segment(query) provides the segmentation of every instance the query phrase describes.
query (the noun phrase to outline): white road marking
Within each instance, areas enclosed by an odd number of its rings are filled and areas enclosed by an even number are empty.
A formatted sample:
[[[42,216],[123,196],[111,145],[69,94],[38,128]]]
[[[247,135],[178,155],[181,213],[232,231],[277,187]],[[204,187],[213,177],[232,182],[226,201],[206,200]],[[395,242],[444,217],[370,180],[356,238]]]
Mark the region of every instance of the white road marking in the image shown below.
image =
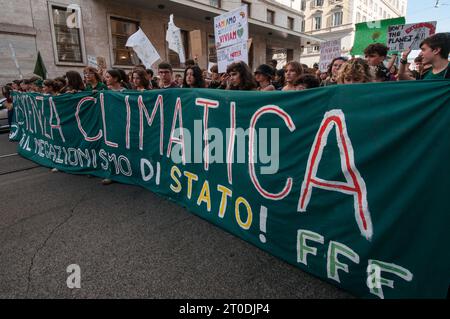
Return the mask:
[[[3,158],[10,157],[18,155],[18,153],[12,153],[14,154],[1,155],[0,158]]]

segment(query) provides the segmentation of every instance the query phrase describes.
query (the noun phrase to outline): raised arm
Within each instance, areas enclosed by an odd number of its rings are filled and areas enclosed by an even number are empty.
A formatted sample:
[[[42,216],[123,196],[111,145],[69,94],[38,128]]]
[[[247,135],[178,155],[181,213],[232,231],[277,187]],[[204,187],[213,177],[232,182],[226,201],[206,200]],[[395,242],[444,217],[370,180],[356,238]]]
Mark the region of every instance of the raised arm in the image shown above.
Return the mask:
[[[406,69],[408,65],[408,57],[411,51],[411,49],[409,48],[402,52],[400,61],[399,74],[399,80],[413,80],[407,75],[406,70]]]

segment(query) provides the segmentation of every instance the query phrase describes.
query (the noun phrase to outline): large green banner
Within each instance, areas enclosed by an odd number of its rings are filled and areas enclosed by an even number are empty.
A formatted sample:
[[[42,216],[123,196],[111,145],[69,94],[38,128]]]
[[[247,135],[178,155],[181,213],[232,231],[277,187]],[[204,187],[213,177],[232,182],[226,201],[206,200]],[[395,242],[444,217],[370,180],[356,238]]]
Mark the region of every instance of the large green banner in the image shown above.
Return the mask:
[[[19,154],[42,165],[77,174],[90,174],[124,183],[139,185],[185,206],[188,210],[237,236],[301,269],[364,298],[446,298],[450,280],[450,165],[450,86],[448,80],[341,85],[296,92],[253,92],[198,89],[177,89],[142,92],[113,92],[68,94],[52,97],[35,94],[14,94],[16,124],[10,138],[19,140]]]

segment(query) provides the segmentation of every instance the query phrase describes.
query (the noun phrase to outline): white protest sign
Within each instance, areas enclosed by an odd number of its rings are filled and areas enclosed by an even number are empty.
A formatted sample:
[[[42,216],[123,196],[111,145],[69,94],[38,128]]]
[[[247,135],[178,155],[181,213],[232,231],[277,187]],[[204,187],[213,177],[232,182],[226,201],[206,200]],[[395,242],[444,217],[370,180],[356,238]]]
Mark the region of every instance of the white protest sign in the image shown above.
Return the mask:
[[[247,4],[234,10],[216,17],[214,18],[214,22],[215,40],[217,49],[224,48],[242,42],[246,42],[248,39],[248,15]]]
[[[428,37],[436,33],[436,21],[432,22],[425,22],[412,24],[400,25],[393,25],[388,27],[387,45],[390,51],[402,51],[409,48],[412,50],[420,49],[420,43]]]
[[[146,67],[151,69],[152,64],[159,60],[160,56],[153,45],[142,30],[140,27],[137,32],[131,35],[127,41],[126,47],[132,47],[133,49]]]
[[[233,63],[233,62],[242,61],[248,64],[248,49],[247,42],[243,42],[238,44],[221,49],[217,50],[218,70],[220,74],[226,72],[227,66]]]
[[[341,39],[337,39],[339,40],[333,40],[321,43],[320,46],[320,56],[319,69],[322,73],[323,72],[327,71],[328,67],[328,66],[332,61],[334,58],[342,56],[341,55]]]
[[[87,56],[88,60],[88,66],[91,67],[98,68],[97,59],[95,56],[91,56],[89,55]]]
[[[174,51],[179,55],[179,59],[181,63],[185,63],[185,54],[184,47],[182,42],[181,31],[178,27],[176,27],[173,21],[173,14],[170,15],[170,20],[168,25],[168,29],[166,35],[166,40],[168,43],[169,49],[173,50]]]

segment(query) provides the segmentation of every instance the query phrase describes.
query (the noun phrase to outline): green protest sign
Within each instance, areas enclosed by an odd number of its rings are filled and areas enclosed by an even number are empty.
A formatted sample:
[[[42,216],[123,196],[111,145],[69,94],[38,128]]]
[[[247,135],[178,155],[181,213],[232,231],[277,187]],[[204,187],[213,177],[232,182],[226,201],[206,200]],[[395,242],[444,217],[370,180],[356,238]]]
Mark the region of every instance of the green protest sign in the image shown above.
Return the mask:
[[[405,17],[397,17],[399,18],[387,19],[383,20],[358,23],[355,26],[355,37],[353,46],[351,50],[351,56],[359,55],[363,56],[365,48],[369,45],[375,43],[379,43],[386,44],[388,31],[389,26],[394,25],[399,25],[405,23]]]
[[[52,97],[35,94],[17,94],[13,96],[17,127],[10,136],[19,141],[18,151],[21,155],[42,165],[77,174],[89,174],[141,186],[185,206],[188,210],[256,246],[308,272],[361,297],[370,298],[445,298],[450,280],[449,226],[450,152],[449,128],[450,116],[450,86],[448,81],[401,82],[342,85],[296,92],[253,92],[198,89],[178,89],[141,92],[113,92],[68,94]]]

